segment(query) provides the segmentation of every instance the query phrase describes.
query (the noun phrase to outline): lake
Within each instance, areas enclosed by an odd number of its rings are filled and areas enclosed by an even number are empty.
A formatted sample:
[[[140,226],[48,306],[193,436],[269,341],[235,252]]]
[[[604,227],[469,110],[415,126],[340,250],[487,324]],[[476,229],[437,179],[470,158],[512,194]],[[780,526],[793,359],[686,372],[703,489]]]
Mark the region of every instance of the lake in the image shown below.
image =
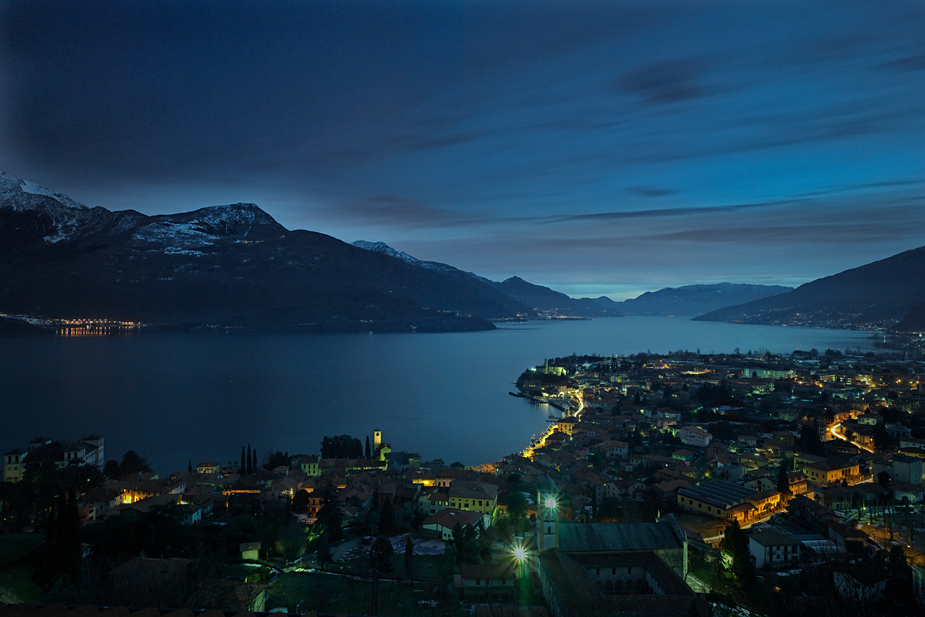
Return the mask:
[[[0,452],[24,447],[36,435],[62,440],[97,433],[106,437],[106,458],[120,458],[130,448],[146,456],[161,475],[209,460],[221,463],[240,460],[241,445],[252,444],[261,459],[270,450],[317,454],[324,435],[350,434],[363,440],[377,428],[394,450],[417,451],[426,460],[438,458],[472,464],[494,461],[528,445],[531,435],[543,433],[550,409],[508,395],[521,371],[550,357],[583,354],[665,353],[682,349],[716,352],[751,351],[787,353],[797,349],[875,349],[865,332],[701,322],[669,317],[630,317],[581,321],[547,321],[501,325],[493,332],[433,334],[309,335],[140,334],[100,338],[0,337]]]

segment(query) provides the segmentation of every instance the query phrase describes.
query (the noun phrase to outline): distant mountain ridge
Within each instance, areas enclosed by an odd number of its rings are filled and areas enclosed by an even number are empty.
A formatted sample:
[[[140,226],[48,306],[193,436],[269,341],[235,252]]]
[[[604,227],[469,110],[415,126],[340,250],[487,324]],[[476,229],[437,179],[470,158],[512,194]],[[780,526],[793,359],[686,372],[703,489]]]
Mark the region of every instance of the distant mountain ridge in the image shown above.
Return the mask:
[[[306,231],[289,231],[253,203],[206,207],[187,213],[149,216],[130,210],[113,212],[101,207],[88,208],[61,194],[0,172],[0,312],[57,318],[94,317],[140,321],[172,327],[216,326],[321,331],[408,331],[493,329],[489,320],[534,316],[533,311],[486,284],[459,271],[441,271],[413,266],[400,260],[356,248],[324,234]]]
[[[626,315],[698,316],[721,308],[793,291],[791,287],[767,285],[736,284],[726,282],[715,284],[701,284],[662,289],[654,292],[646,292],[636,298],[618,302],[602,297],[595,300],[605,306],[616,306]]]
[[[591,317],[622,317],[620,311],[601,306],[589,298],[575,299],[546,287],[530,283],[517,276],[511,277],[499,283],[470,272],[465,272],[451,266],[437,262],[420,260],[406,253],[397,250],[382,242],[357,241],[352,243],[354,246],[393,257],[420,268],[464,274],[489,285],[500,292],[514,299],[534,311],[552,316]]]
[[[925,303],[925,247],[920,247],[897,255],[807,283],[788,293],[714,311],[697,318],[697,320],[844,328],[891,327],[908,315],[914,315],[914,307]]]
[[[534,310],[556,315],[587,317],[623,317],[620,311],[603,306],[589,298],[575,299],[546,287],[530,283],[515,275],[501,282],[491,283],[495,288],[512,297]]]

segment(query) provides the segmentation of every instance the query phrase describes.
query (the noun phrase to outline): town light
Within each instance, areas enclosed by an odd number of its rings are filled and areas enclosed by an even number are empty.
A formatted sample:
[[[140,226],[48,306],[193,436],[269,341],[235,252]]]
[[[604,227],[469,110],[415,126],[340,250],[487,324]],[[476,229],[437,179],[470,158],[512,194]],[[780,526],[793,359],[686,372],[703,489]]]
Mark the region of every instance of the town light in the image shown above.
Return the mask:
[[[513,550],[515,560],[521,564],[525,561],[526,557],[526,549],[522,546],[516,546]]]
[[[556,509],[556,501],[554,497],[547,497],[544,502],[545,507],[552,510]]]

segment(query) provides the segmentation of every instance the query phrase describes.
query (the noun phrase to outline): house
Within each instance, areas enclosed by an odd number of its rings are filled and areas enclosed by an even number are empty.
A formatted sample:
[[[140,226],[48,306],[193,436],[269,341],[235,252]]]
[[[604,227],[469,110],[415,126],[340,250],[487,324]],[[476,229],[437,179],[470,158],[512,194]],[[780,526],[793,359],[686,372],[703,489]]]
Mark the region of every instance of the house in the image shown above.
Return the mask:
[[[318,476],[320,475],[319,457],[315,455],[310,456],[301,456],[297,462],[298,467],[309,477]]]
[[[628,453],[629,444],[625,442],[617,440],[607,440],[602,443],[607,447],[606,453],[607,451],[606,458],[618,458],[622,459],[627,457]]]
[[[801,551],[802,543],[774,529],[767,529],[753,533],[748,536],[749,541],[748,546],[750,554],[755,558],[755,566],[760,569],[767,565],[772,566],[801,560]]]
[[[219,469],[219,464],[214,462],[204,462],[197,465],[196,469],[197,473],[204,474],[212,474],[217,473],[218,467]]]
[[[460,510],[452,508],[444,508],[422,522],[422,531],[424,535],[438,538],[447,541],[453,539],[453,530],[457,523],[463,528],[477,526],[480,522],[484,530],[490,525],[491,517],[483,513]]]
[[[864,563],[839,564],[833,570],[833,578],[836,589],[841,596],[857,601],[870,602],[881,598],[891,577],[886,562],[876,559],[871,559]]]
[[[913,484],[918,484],[922,482],[923,476],[923,460],[915,456],[908,456],[900,454],[893,457],[892,462],[892,472],[890,475],[892,479]]]
[[[83,521],[101,520],[106,512],[118,505],[121,501],[121,493],[104,487],[99,487],[92,491],[81,496],[78,502],[80,510],[80,516]]]
[[[262,544],[259,540],[255,542],[239,543],[239,549],[241,553],[241,560],[259,560],[259,555]]]
[[[687,426],[680,429],[679,428],[678,435],[684,445],[694,446],[702,448],[708,446],[714,437],[709,433],[697,427]]]
[[[22,480],[24,468],[23,460],[27,453],[25,450],[15,449],[5,453],[4,458],[3,481],[8,482],[18,482]]]
[[[477,481],[454,481],[450,487],[448,493],[449,507],[464,510],[483,513],[493,517],[497,504],[497,486],[490,484],[483,484]]]
[[[859,464],[854,462],[835,459],[825,459],[818,462],[803,465],[802,470],[810,482],[821,483],[829,483],[845,481],[850,482],[859,476]]]
[[[467,599],[488,596],[514,595],[516,587],[516,574],[512,563],[504,564],[462,564],[461,569],[461,576],[463,584],[463,592]]]
[[[791,472],[787,472],[788,484],[791,495],[802,495],[808,492],[808,478],[803,472],[797,471],[793,471]]]

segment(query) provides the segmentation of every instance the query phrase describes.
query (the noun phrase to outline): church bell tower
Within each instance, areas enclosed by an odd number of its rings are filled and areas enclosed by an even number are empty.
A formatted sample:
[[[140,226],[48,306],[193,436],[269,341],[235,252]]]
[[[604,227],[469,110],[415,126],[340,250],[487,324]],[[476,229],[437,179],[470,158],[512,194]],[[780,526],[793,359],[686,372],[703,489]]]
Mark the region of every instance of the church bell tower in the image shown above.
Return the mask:
[[[538,493],[537,512],[537,541],[539,552],[558,547],[558,487],[551,478],[547,475],[537,488]]]

